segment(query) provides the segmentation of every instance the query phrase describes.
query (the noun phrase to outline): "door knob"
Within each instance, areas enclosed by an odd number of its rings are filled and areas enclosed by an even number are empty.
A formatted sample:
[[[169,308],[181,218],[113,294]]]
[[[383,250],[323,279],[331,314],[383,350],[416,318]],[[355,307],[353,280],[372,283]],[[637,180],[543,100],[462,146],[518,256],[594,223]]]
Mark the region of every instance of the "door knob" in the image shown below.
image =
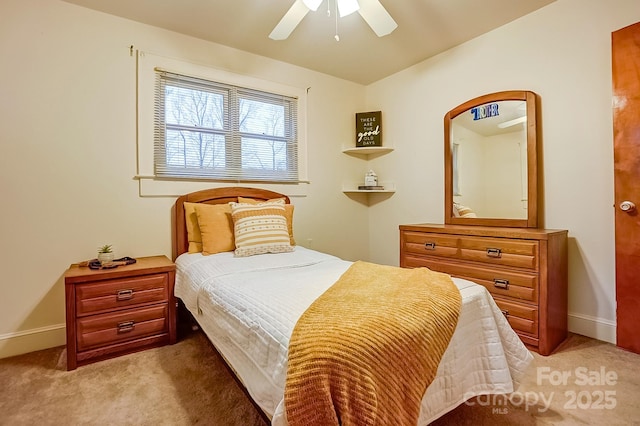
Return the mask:
[[[634,203],[630,201],[623,201],[620,205],[620,209],[625,212],[629,213],[635,211],[636,207]]]

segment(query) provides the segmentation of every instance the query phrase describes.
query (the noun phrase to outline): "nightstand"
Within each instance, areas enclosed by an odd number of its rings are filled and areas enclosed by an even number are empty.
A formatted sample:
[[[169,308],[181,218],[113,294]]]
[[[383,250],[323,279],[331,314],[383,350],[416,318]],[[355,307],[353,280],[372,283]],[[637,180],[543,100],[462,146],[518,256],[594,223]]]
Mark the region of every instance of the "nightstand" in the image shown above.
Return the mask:
[[[72,370],[81,365],[133,352],[176,342],[176,302],[174,294],[175,264],[165,256],[139,257],[135,264],[120,266],[112,269],[94,270],[73,263],[65,274],[67,352],[67,369]]]

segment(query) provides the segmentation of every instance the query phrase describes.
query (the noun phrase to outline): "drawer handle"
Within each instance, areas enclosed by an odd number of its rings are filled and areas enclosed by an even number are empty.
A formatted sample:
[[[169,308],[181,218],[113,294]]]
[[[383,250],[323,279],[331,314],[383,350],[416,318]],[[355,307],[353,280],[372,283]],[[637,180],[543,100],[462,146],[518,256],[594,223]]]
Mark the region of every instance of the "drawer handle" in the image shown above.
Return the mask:
[[[501,249],[497,248],[487,248],[486,251],[487,256],[489,257],[496,258],[500,258],[501,256]]]
[[[505,317],[506,318],[510,317],[509,316],[509,311],[507,310],[503,310],[501,311],[502,313]]]
[[[494,287],[506,290],[508,290],[509,286],[509,280],[505,279],[494,279]]]
[[[132,299],[134,291],[131,289],[127,289],[123,290],[119,290],[117,293],[117,301],[123,301]]]
[[[434,242],[429,242],[425,243],[425,249],[430,250],[435,250],[436,248],[436,243]]]
[[[118,326],[118,333],[123,333],[133,331],[135,326],[135,322],[133,321],[126,321],[124,322],[118,323],[117,328]]]

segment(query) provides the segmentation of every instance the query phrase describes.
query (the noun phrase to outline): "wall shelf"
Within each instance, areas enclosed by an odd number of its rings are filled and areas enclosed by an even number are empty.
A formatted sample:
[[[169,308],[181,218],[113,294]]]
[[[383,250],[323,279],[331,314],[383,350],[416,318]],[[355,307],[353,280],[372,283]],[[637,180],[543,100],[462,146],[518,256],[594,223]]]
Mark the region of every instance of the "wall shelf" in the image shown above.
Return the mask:
[[[348,154],[364,155],[379,154],[385,154],[393,151],[394,149],[390,147],[379,147],[358,147],[344,148],[341,152]]]
[[[381,190],[361,190],[357,187],[363,183],[347,183],[343,184],[342,193],[365,193],[369,194],[374,193],[394,193],[396,190],[394,182],[381,182],[381,186],[385,188]]]
[[[395,182],[383,181],[378,184],[385,189],[377,190],[362,190],[357,188],[363,184],[363,182],[344,182],[342,189],[343,193],[353,199],[366,204],[376,203],[385,200],[394,194],[396,190]],[[386,154],[394,150],[390,147],[375,146],[377,147],[358,147],[344,148],[342,152],[350,155],[354,155],[369,162],[370,156],[374,157]],[[371,194],[378,194],[377,196],[373,195],[370,197]],[[356,194],[367,194],[366,196]]]

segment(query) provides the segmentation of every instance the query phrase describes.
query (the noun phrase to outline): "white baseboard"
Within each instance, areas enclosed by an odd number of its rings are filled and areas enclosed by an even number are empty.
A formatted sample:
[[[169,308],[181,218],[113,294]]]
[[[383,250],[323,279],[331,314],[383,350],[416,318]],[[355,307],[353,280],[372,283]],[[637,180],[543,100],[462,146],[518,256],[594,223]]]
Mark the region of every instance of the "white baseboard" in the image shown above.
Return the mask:
[[[64,345],[66,344],[66,327],[65,323],[28,330],[0,335],[0,359],[53,347]]]
[[[21,354],[49,348],[64,345],[66,344],[66,324],[58,324],[50,326],[24,331],[0,335],[0,359]],[[568,331],[578,334],[615,344],[616,342],[616,323],[612,321],[577,313],[568,313]]]
[[[569,312],[568,317],[568,327],[569,331],[578,334],[593,338],[599,340],[611,343],[616,344],[616,322],[614,321],[604,319],[581,314],[573,313]]]

